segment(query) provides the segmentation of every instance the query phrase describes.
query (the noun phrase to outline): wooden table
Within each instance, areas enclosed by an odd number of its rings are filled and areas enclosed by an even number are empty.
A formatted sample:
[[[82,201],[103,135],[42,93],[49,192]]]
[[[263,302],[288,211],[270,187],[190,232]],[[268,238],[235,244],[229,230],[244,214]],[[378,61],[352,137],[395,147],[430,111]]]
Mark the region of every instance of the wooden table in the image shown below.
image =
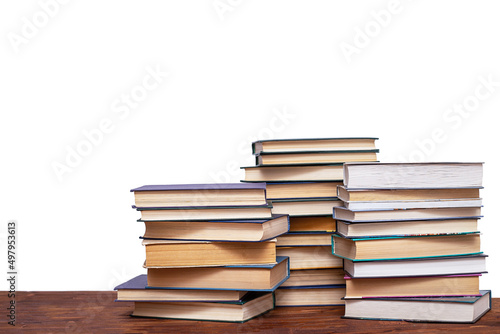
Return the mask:
[[[0,333],[19,332],[54,333],[185,333],[189,332],[212,333],[246,333],[250,332],[273,333],[349,333],[372,332],[399,333],[429,333],[448,332],[481,334],[486,333],[500,333],[500,299],[493,299],[492,309],[475,324],[461,324],[415,323],[399,321],[348,320],[339,318],[344,314],[344,307],[280,307],[266,314],[242,324],[236,323],[224,323],[204,321],[192,321],[140,318],[130,316],[134,304],[127,302],[114,302],[117,293],[109,291],[90,292],[16,292],[16,327],[7,324],[7,309],[9,301],[6,291],[0,296],[2,313],[0,326]]]

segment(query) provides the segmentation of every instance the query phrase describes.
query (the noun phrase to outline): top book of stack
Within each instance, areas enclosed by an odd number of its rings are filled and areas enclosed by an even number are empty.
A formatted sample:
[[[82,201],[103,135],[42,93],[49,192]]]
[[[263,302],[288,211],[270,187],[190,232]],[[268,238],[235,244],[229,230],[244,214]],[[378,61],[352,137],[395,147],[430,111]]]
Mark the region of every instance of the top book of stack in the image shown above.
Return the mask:
[[[317,138],[315,139],[299,139],[271,140],[259,141],[252,143],[253,152],[256,157],[256,165],[261,166],[298,165],[342,163],[348,161],[376,161],[377,157],[378,149],[375,149],[375,138]]]
[[[347,189],[420,189],[471,188],[482,188],[483,168],[483,163],[468,163],[462,162],[440,163],[377,163],[349,162],[344,165],[344,184]]]
[[[134,192],[135,200],[136,208],[178,207],[204,207],[227,206],[260,206],[267,205],[266,194],[266,183],[220,183],[216,184],[185,184],[163,185],[148,185],[130,190]]]
[[[376,150],[375,142],[379,138],[364,137],[353,137],[351,138],[319,138],[297,139],[287,139],[265,140],[256,141],[252,143],[253,154],[258,155],[262,153],[289,152],[329,151],[358,150]]]

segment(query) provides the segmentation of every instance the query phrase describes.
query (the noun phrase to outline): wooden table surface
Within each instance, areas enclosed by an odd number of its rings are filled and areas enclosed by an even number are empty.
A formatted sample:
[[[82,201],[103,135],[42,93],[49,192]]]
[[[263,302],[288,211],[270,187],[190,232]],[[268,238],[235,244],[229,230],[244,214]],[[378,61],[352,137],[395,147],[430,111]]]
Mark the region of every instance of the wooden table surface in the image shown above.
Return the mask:
[[[18,332],[55,333],[186,333],[190,332],[209,333],[246,333],[250,332],[273,333],[351,333],[374,332],[397,333],[429,333],[448,332],[481,334],[486,333],[500,333],[500,299],[493,299],[492,309],[475,324],[414,323],[401,321],[381,321],[340,319],[344,312],[344,307],[280,307],[245,323],[227,323],[204,321],[192,321],[130,317],[134,303],[124,302],[114,302],[117,293],[108,291],[76,292],[16,292],[16,327],[7,324],[7,309],[9,301],[7,292],[3,292],[0,298],[3,312],[6,314],[1,317],[0,333]]]

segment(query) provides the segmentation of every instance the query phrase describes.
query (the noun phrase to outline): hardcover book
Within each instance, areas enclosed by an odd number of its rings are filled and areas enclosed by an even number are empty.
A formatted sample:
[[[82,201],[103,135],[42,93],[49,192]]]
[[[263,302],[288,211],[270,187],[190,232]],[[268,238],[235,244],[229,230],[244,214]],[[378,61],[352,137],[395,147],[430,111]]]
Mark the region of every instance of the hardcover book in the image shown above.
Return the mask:
[[[478,218],[470,219],[457,219],[435,220],[386,221],[376,222],[351,222],[339,220],[336,221],[336,230],[338,235],[348,238],[358,238],[384,236],[399,236],[441,234],[472,233],[478,231]]]
[[[276,301],[276,306],[325,306],[344,305],[343,297],[344,297],[346,290],[344,283],[337,285],[307,286],[281,287],[275,291]]]
[[[317,233],[334,232],[336,228],[335,223],[336,222],[333,218],[331,214],[326,215],[318,216],[300,216],[290,217],[290,233]]]
[[[379,298],[357,299],[345,299],[345,314],[344,318],[374,320],[390,320],[422,322],[474,323],[478,320],[491,309],[491,291],[481,290],[480,296],[472,297],[446,297],[414,298]]]
[[[417,188],[478,188],[482,187],[483,170],[483,163],[468,163],[462,162],[448,163],[365,163],[348,162],[344,166],[344,184],[347,188],[374,189],[394,189]]]
[[[331,285],[345,285],[345,274],[343,268],[337,268],[335,269],[315,269],[295,270],[291,270],[289,279],[284,282],[280,287],[297,286],[308,286]]]
[[[290,256],[290,269],[293,270],[307,269],[342,268],[342,259],[332,255],[331,250],[331,246],[297,246],[293,247],[279,247],[275,249],[278,256]]]
[[[273,206],[272,210],[273,214],[287,214],[291,216],[306,216],[323,215],[327,215],[332,213],[332,208],[335,207],[342,206],[343,202],[334,197],[335,198],[321,198],[299,199],[278,199],[272,201]]]
[[[136,207],[184,207],[189,206],[193,207],[208,206],[227,206],[250,205],[266,205],[266,187],[265,183],[215,183],[213,184],[183,184],[161,185],[148,185],[130,190],[134,192],[135,200]]]
[[[331,237],[332,233],[301,233],[303,234],[295,233],[290,234],[285,234],[277,237],[277,242],[276,246],[279,247],[305,246],[331,246]]]
[[[268,293],[254,292],[246,295],[241,301],[235,302],[135,302],[134,310],[131,316],[176,319],[216,321],[235,322],[244,322],[263,314],[274,308],[274,298],[273,293]]]
[[[438,257],[456,255],[463,255],[480,254],[480,235],[477,233],[465,233],[463,234],[456,234],[432,236],[423,235],[419,236],[393,237],[375,237],[369,238],[349,239],[336,235],[332,235],[332,248],[333,254],[339,257],[354,261],[365,260],[382,260],[411,258],[430,257]]]
[[[337,187],[343,184],[340,182],[300,182],[267,182],[266,184],[267,198],[272,200],[275,199],[289,199],[300,198],[337,197]]]
[[[451,275],[462,274],[486,273],[486,259],[487,255],[481,254],[476,255],[424,258],[416,258],[401,260],[402,259],[392,260],[366,261],[355,261],[344,259],[344,269],[349,276],[355,278],[392,277],[417,276]]]
[[[273,219],[256,219],[212,221],[144,221],[146,229],[143,239],[159,239],[182,240],[205,241],[241,241],[256,242],[270,240],[289,231],[289,219],[288,215],[273,215]]]
[[[176,221],[183,220],[224,220],[247,219],[268,219],[272,218],[271,207],[272,209],[272,205],[269,201],[268,204],[259,206],[214,206],[192,207],[149,207],[145,208],[132,206],[141,212],[141,219],[144,221],[163,221],[172,220]]]
[[[135,277],[126,282],[119,285],[114,289],[117,290],[117,297],[116,301],[142,301],[144,302],[159,301],[232,301],[236,302],[241,300],[248,291],[228,290],[209,290],[187,289],[161,289],[147,288],[147,275],[142,274]]]
[[[314,163],[318,164],[341,163],[349,161],[355,161],[372,162],[377,161],[377,153],[380,152],[376,149],[371,150],[359,150],[315,151],[280,152],[276,152],[268,153],[262,152],[256,155],[256,165],[264,165],[303,164],[310,164]]]
[[[440,189],[436,188],[426,189],[355,189],[347,188],[344,186],[338,186],[337,196],[342,200],[348,202],[376,202],[399,201],[424,201],[449,200],[472,199],[479,199],[480,188],[450,188]]]
[[[365,211],[357,211],[349,210],[344,207],[335,207],[333,210],[335,219],[353,222],[363,222],[407,220],[419,220],[442,219],[473,218],[481,218],[481,207],[469,207],[447,208],[435,208],[391,210],[390,209]]]
[[[437,200],[425,200],[403,201],[368,201],[364,202],[362,201],[348,202],[344,201],[344,207],[349,210],[355,211],[396,210],[410,209],[445,208],[475,207],[482,207],[482,199],[457,199],[447,200],[443,199]]]
[[[214,242],[159,240],[144,239],[143,243],[146,249],[146,256],[145,267],[149,268],[154,267],[184,267],[207,266],[240,265],[253,264],[272,264],[276,263],[276,239],[262,242]]]
[[[321,181],[326,181],[337,182],[343,180],[343,163],[337,163],[335,164],[313,164],[291,165],[256,166],[241,167],[245,172],[245,182],[281,182],[298,181],[302,182]]]
[[[296,139],[283,139],[261,140],[253,142],[252,147],[253,154],[277,152],[317,151],[330,151],[351,149],[352,150],[370,150],[375,149],[375,140],[379,139],[370,137],[362,138],[356,138],[318,138]]]
[[[467,275],[433,276],[417,277],[395,277],[373,278],[351,278],[346,275],[346,298],[395,297],[413,297],[424,296],[428,297],[437,296],[475,296],[479,295],[479,277],[482,274],[469,274]]]
[[[148,288],[181,289],[205,289],[228,290],[259,291],[265,291],[272,292],[290,277],[289,261],[288,257],[279,257],[276,258],[276,263],[267,265],[236,265],[216,267],[165,268],[149,268],[147,278]]]

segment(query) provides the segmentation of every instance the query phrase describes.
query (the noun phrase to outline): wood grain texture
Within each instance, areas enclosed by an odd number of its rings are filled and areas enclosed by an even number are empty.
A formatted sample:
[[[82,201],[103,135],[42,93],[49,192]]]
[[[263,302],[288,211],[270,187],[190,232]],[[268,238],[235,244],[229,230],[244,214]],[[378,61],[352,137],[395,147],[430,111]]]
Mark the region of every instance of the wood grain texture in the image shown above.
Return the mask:
[[[208,333],[246,333],[250,332],[271,333],[360,333],[373,332],[396,333],[438,333],[442,332],[479,333],[500,333],[500,299],[493,299],[492,309],[475,324],[414,323],[401,321],[381,321],[340,319],[344,312],[344,307],[280,307],[266,314],[242,324],[236,323],[220,323],[216,322],[139,318],[130,316],[133,306],[131,302],[114,302],[116,292],[107,291],[77,292],[16,292],[16,306],[17,316],[15,328],[7,324],[6,309],[9,301],[6,292],[2,292],[0,298],[4,314],[0,326],[0,333],[32,332],[43,333]]]

